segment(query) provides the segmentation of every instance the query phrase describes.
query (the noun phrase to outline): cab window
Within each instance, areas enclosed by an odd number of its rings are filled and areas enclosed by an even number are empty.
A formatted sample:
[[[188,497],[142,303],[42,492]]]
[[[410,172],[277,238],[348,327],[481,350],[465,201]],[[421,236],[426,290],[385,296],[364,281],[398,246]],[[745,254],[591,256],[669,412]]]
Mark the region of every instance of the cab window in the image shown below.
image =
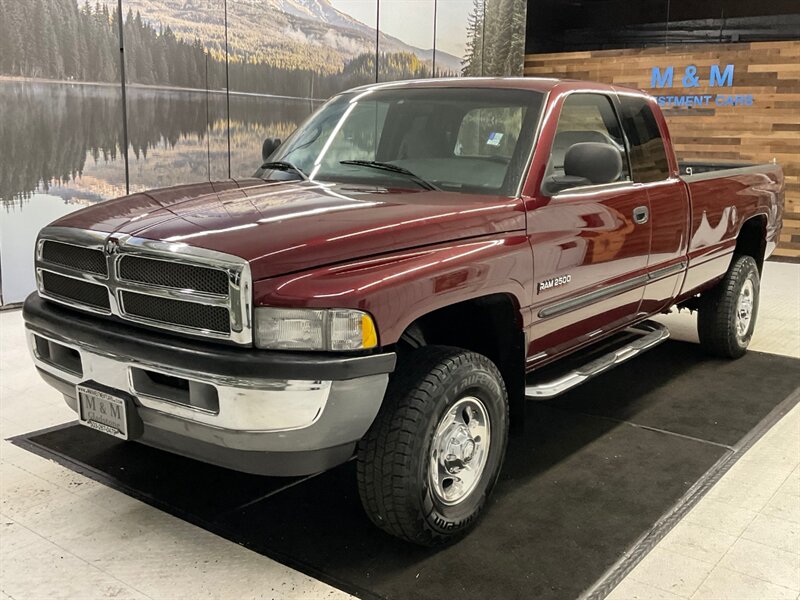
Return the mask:
[[[631,181],[622,130],[610,99],[606,95],[581,93],[568,96],[562,107],[543,185],[543,192],[551,194],[571,188],[626,181]]]
[[[621,96],[620,102],[623,127],[630,146],[630,157],[634,181],[644,183],[664,180],[669,177],[669,166],[665,146],[654,115],[645,99],[627,96]]]

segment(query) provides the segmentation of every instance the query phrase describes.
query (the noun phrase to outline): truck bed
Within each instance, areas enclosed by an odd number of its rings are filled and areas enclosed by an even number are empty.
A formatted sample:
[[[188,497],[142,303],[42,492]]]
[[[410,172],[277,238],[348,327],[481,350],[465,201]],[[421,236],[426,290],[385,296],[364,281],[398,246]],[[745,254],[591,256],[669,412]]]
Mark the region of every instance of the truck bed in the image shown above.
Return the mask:
[[[726,272],[741,229],[746,221],[757,219],[759,234],[765,241],[764,258],[768,257],[777,245],[782,220],[783,204],[783,173],[778,163],[752,164],[737,162],[684,161],[679,163],[681,178],[687,186],[690,202],[690,222],[688,255],[689,267],[681,295],[682,299],[697,293],[717,281]]]

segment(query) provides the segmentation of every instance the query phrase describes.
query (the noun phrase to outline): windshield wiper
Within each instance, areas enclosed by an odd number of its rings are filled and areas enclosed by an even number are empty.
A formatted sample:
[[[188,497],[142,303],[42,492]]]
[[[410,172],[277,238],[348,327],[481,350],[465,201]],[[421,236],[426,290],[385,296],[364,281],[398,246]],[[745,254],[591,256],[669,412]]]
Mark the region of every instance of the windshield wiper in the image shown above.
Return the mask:
[[[303,181],[307,181],[309,178],[301,169],[289,162],[283,161],[268,161],[261,165],[261,169],[269,169],[276,170],[293,172],[299,175]]]
[[[394,164],[379,161],[357,160],[342,160],[339,164],[363,166],[400,174],[404,175],[425,189],[433,191],[441,191],[438,187],[432,183],[420,177],[409,170]]]

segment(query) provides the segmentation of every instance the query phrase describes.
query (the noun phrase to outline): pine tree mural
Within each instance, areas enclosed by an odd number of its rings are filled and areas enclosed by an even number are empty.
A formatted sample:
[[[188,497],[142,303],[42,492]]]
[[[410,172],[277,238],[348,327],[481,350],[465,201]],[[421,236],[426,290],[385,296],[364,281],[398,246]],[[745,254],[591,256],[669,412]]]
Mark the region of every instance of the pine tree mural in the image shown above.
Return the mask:
[[[473,7],[470,13],[467,26],[467,47],[461,70],[463,76],[517,76],[522,74],[524,55],[526,4],[525,0],[473,0]]]

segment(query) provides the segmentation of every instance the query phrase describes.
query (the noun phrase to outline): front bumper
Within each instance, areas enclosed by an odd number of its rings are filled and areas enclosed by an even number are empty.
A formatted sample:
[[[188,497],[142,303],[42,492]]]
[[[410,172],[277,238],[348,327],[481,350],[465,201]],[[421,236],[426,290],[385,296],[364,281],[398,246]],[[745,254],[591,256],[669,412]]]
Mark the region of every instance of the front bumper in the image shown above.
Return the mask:
[[[347,460],[377,415],[396,357],[391,353],[353,357],[307,353],[273,352],[224,346],[180,338],[119,323],[102,321],[45,301],[34,293],[26,300],[23,313],[30,348],[35,364],[46,381],[61,391],[70,407],[77,411],[76,384],[91,382],[128,394],[144,428],[138,441],[214,464],[246,472],[274,475],[300,475],[321,471]]]

